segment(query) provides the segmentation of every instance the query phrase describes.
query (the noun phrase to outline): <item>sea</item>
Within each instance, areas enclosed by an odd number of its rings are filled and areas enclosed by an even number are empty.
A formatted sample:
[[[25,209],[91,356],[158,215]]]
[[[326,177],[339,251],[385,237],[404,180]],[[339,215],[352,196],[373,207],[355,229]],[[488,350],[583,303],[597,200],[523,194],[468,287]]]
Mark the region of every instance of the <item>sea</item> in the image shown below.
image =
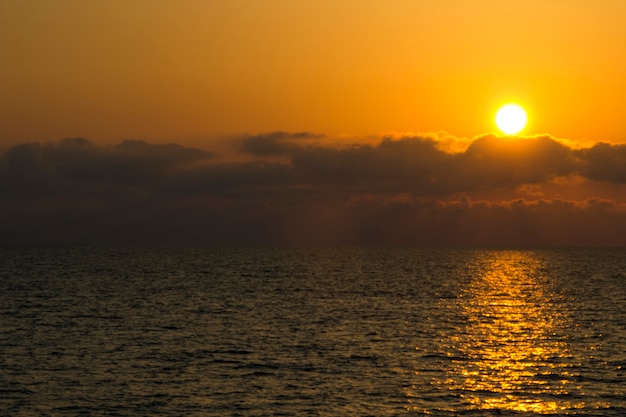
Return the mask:
[[[530,416],[535,415],[626,416],[626,249],[544,249],[506,250],[429,248],[253,248],[0,245],[0,416]]]

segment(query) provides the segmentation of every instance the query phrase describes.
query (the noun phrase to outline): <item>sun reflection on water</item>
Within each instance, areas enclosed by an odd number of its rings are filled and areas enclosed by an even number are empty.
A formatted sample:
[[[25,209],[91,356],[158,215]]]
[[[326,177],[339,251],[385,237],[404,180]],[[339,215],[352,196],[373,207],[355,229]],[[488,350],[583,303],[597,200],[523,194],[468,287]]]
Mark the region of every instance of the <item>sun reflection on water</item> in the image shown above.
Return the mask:
[[[562,408],[571,408],[572,404],[562,404],[556,400],[546,400],[546,393],[551,397],[565,396],[569,393],[568,380],[563,378],[567,375],[567,362],[562,360],[569,355],[569,345],[559,334],[565,320],[564,313],[554,306],[554,294],[549,294],[540,274],[542,263],[529,252],[499,252],[484,260],[483,272],[467,288],[461,299],[462,310],[467,320],[466,331],[454,338],[456,348],[465,360],[454,361],[447,384],[453,389],[462,390],[467,401],[479,409],[504,409],[520,411],[553,412]]]
[[[543,270],[542,260],[531,252],[519,251],[485,252],[471,267],[476,272],[455,300],[445,301],[454,309],[459,321],[456,331],[443,334],[439,351],[447,357],[445,376],[434,383],[447,392],[463,410],[504,410],[542,414],[551,414],[582,407],[584,403],[576,403],[572,390],[576,391],[571,372],[572,353],[566,335],[571,319],[559,300],[559,295],[552,291]]]

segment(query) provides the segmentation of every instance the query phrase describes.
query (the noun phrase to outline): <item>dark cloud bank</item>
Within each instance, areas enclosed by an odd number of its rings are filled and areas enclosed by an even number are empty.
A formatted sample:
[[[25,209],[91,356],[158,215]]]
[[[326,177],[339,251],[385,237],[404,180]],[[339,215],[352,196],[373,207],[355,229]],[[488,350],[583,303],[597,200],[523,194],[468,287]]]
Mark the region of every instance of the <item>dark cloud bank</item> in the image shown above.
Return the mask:
[[[129,140],[113,146],[99,146],[83,138],[68,139],[58,143],[17,145],[5,151],[0,157],[0,234],[3,242],[41,242],[247,244],[317,244],[523,246],[626,245],[626,208],[620,199],[595,198],[575,199],[542,195],[532,198],[493,198],[497,195],[509,195],[524,186],[540,187],[559,181],[611,185],[618,191],[626,190],[626,145],[597,144],[579,150],[548,137],[504,139],[489,135],[474,139],[463,152],[453,153],[442,150],[442,141],[427,137],[386,138],[373,145],[331,146],[329,138],[307,133],[278,132],[241,138],[239,162],[230,162],[210,152],[178,145],[159,145]]]

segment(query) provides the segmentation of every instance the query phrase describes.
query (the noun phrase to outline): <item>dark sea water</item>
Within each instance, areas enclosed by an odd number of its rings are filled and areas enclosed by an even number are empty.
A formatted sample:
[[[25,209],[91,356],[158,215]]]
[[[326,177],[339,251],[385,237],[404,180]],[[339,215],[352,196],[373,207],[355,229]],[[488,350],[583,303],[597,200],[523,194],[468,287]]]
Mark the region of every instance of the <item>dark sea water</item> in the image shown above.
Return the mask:
[[[298,249],[125,248],[4,246],[0,250],[0,415],[13,416],[480,416],[534,415],[626,416],[626,249],[544,250]]]

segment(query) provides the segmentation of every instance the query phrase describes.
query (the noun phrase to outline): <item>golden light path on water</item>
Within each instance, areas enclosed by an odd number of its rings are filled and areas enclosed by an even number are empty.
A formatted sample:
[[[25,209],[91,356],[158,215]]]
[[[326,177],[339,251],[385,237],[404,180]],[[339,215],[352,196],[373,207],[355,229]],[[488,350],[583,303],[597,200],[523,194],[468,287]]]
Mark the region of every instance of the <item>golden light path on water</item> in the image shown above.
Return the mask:
[[[567,339],[567,330],[571,324],[571,318],[556,292],[551,290],[548,278],[542,271],[542,261],[531,252],[521,251],[505,251],[501,252],[485,252],[483,256],[476,260],[474,275],[454,301],[458,316],[464,323],[457,332],[451,332],[442,342],[443,351],[451,360],[443,380],[439,381],[448,391],[455,394],[465,410],[504,410],[542,414],[551,414],[586,406],[583,401],[575,402],[570,394],[577,389],[571,381],[572,352]]]
[[[487,260],[485,273],[472,282],[464,298],[463,308],[468,320],[465,334],[458,336],[457,345],[469,358],[469,363],[460,368],[453,368],[452,373],[457,373],[463,378],[451,377],[447,382],[453,386],[459,385],[466,393],[468,401],[480,409],[507,409],[519,411],[552,412],[573,405],[542,399],[541,394],[559,395],[568,393],[567,381],[557,378],[563,375],[564,369],[555,372],[555,368],[563,368],[567,363],[558,359],[568,355],[568,346],[565,340],[555,338],[566,319],[561,311],[554,308],[552,298],[540,279],[541,262],[533,257],[531,252],[506,252]],[[486,398],[470,394],[476,391],[497,394]]]

